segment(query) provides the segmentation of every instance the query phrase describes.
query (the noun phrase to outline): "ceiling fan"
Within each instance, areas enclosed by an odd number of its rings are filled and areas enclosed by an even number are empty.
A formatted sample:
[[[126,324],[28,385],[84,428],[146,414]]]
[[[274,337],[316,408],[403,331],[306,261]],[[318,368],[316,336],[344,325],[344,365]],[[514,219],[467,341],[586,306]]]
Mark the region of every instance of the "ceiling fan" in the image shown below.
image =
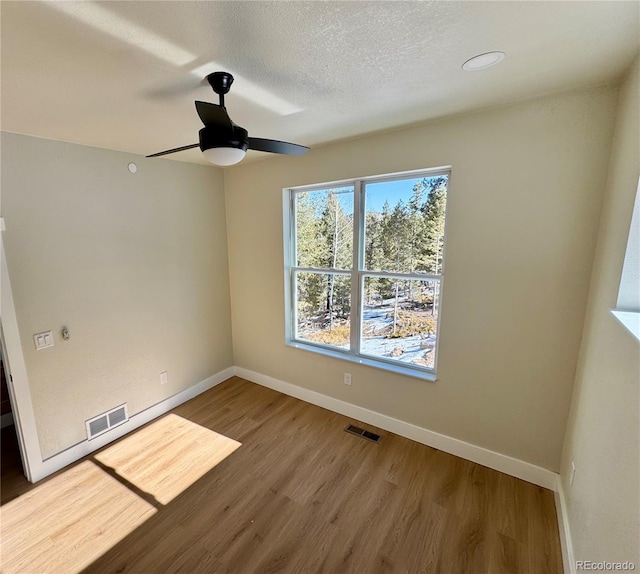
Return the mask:
[[[206,79],[219,97],[219,104],[196,101],[195,104],[197,112],[205,127],[199,131],[199,143],[184,146],[145,156],[149,158],[166,155],[193,148],[199,147],[206,159],[215,164],[221,166],[233,165],[241,161],[245,156],[247,149],[289,155],[301,155],[307,152],[310,148],[298,144],[268,139],[249,137],[247,130],[233,123],[228,114],[224,102],[224,97],[229,91],[234,79],[230,73],[219,71],[208,75]]]

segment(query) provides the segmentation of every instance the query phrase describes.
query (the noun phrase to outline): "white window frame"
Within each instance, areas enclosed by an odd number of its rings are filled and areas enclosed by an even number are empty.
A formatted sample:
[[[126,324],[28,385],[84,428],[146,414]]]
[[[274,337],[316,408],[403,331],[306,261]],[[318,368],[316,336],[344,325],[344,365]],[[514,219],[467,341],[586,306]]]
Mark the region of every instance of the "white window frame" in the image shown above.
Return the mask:
[[[640,179],[639,177],[635,197],[624,259],[619,286],[616,308],[609,310],[635,338],[640,341],[640,259],[638,250],[640,246]]]
[[[285,342],[288,346],[320,354],[435,382],[441,331],[441,313],[446,265],[446,240],[451,176],[451,166],[410,171],[309,185],[283,188],[284,258],[285,314]],[[445,227],[443,243],[442,268],[439,274],[375,271],[364,269],[364,258],[365,184],[369,184],[413,178],[434,177],[447,176],[447,208],[445,214]],[[437,330],[433,369],[380,357],[360,353],[363,302],[361,298],[365,277],[385,277],[404,280],[439,281],[439,297],[437,311]],[[352,270],[330,268],[304,267],[297,265],[296,246],[295,193],[324,190],[348,186],[354,186],[354,226]],[[297,308],[295,276],[298,272],[333,274],[351,277],[350,349],[344,349],[296,338]]]

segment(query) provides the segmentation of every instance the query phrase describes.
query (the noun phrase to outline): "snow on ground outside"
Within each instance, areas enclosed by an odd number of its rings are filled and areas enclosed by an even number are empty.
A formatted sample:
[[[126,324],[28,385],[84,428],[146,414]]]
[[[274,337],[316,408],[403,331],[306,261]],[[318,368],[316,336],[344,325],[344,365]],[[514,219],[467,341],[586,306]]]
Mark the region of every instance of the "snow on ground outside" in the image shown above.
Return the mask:
[[[420,348],[421,342],[432,345],[435,350],[436,336],[423,339],[418,335],[409,337],[388,339],[383,336],[363,336],[361,342],[361,353],[381,357],[388,357],[403,362],[411,363],[416,360],[424,357],[426,350]],[[376,307],[365,306],[363,310],[363,327],[376,332],[393,323],[392,312],[392,306]],[[398,357],[390,357],[390,353],[395,348],[403,349],[404,353]]]

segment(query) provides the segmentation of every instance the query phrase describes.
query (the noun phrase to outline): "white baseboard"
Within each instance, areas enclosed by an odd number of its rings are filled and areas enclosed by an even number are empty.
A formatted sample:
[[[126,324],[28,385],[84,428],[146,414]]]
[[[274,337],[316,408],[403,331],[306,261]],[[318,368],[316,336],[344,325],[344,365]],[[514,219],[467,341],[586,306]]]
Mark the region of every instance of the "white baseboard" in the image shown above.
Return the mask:
[[[125,423],[105,434],[90,441],[84,441],[43,461],[33,469],[32,481],[36,482],[169,411],[179,405],[235,375],[264,386],[349,417],[378,427],[421,443],[549,489],[556,491],[559,485],[558,474],[533,464],[462,441],[326,395],[240,367],[230,367],[171,397],[134,415]],[[565,508],[560,504],[556,504],[560,508]]]
[[[13,425],[14,423],[13,413],[11,412],[1,415],[0,420],[0,428],[4,428]]]
[[[558,488],[558,474],[549,470],[518,459],[417,426],[371,410],[265,375],[239,367],[235,367],[235,375],[261,385],[349,417],[375,426],[432,447],[554,491]]]
[[[560,477],[558,477],[558,486],[555,493],[555,501],[563,561],[564,570],[565,574],[576,574],[574,556],[568,516],[565,495]]]
[[[234,375],[234,367],[229,367],[186,389],[130,417],[127,422],[100,436],[90,441],[86,440],[47,459],[32,469],[32,482],[36,482],[72,463],[154,419],[211,388],[221,383]]]

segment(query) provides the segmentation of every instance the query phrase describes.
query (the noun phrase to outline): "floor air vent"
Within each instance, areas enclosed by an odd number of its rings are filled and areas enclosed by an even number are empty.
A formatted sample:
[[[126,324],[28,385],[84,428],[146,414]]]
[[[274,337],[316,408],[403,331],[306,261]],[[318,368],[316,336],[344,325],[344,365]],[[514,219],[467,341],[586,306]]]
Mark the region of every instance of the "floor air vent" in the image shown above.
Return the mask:
[[[127,406],[124,404],[86,421],[87,436],[89,440],[101,435],[115,427],[127,421],[128,421]]]
[[[381,440],[381,436],[377,434],[358,427],[350,424],[346,427],[345,431],[350,433],[361,437],[376,443]]]

